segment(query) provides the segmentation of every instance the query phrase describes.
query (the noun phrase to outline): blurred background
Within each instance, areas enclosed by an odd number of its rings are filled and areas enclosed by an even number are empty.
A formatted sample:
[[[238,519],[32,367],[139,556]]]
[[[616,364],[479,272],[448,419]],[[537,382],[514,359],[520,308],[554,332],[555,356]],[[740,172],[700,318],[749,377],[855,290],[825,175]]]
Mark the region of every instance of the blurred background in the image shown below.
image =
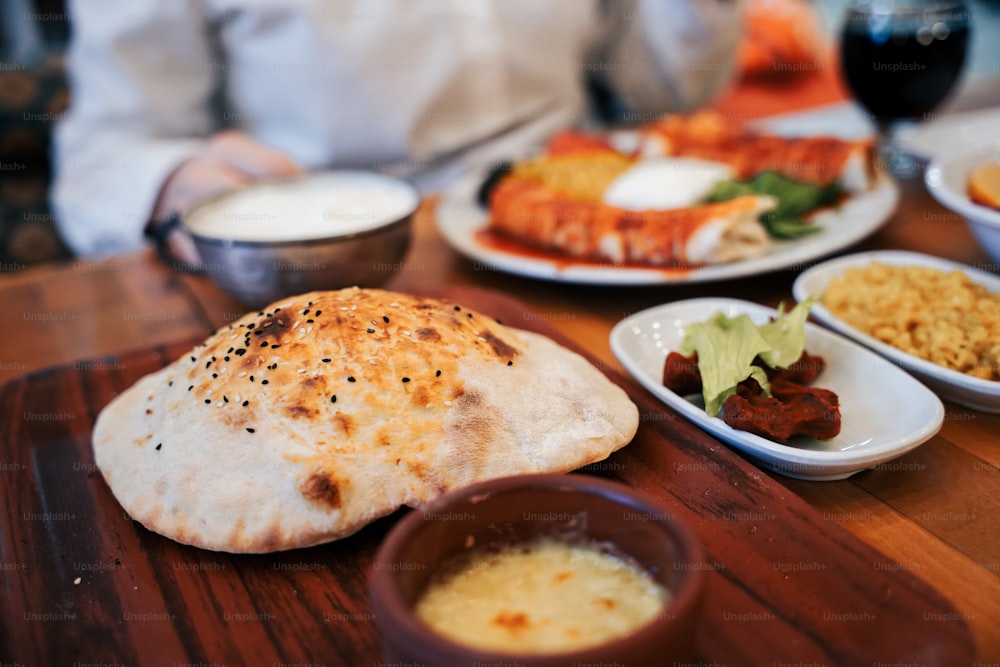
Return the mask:
[[[49,158],[52,129],[67,106],[70,93],[63,66],[63,55],[73,30],[63,0],[0,0],[0,272],[18,271],[34,263],[70,258],[70,254],[55,232],[53,216],[47,201],[51,170]],[[741,81],[751,81],[758,89],[781,85],[791,68],[776,75],[774,55],[776,48],[788,62],[795,62],[795,50],[807,46],[815,52],[833,53],[846,0],[747,0],[753,20],[747,27],[741,51]],[[967,0],[973,15],[971,53],[958,91],[940,111],[944,112],[1000,105],[1000,0]],[[803,12],[774,12],[775,2],[785,7],[801,2]],[[735,112],[744,98],[731,96],[720,103]],[[825,71],[827,78],[837,74],[828,70],[833,59],[827,55],[827,62],[812,66],[813,70]],[[811,14],[813,26],[802,24],[802,15]],[[817,83],[817,89],[829,93],[831,86]],[[810,73],[805,67],[794,75]],[[818,49],[813,37],[819,33]],[[825,102],[821,95],[815,102]]]

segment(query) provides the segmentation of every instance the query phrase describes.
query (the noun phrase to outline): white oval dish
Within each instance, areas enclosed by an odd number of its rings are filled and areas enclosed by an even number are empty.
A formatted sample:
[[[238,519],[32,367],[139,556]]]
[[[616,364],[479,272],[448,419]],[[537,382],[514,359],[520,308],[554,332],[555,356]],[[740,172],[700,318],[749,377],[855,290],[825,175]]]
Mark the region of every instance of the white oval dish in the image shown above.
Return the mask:
[[[927,441],[941,428],[944,416],[943,404],[933,393],[902,370],[859,345],[815,325],[806,323],[806,350],[822,356],[828,364],[814,385],[834,391],[839,396],[842,421],[841,434],[828,441],[797,437],[794,445],[784,445],[731,427],[718,417],[707,417],[700,396],[682,397],[662,385],[663,364],[668,353],[678,349],[685,335],[685,326],[707,319],[718,310],[730,317],[745,313],[758,323],[767,323],[776,313],[773,309],[743,300],[720,298],[705,298],[679,301],[647,309],[623,319],[611,330],[610,343],[614,354],[633,377],[651,393],[703,429],[759,462],[763,467],[790,477],[812,480],[837,480],[889,461]]]
[[[812,315],[824,325],[863,344],[911,373],[944,398],[973,409],[988,412],[1000,412],[1000,383],[970,376],[912,355],[880,341],[862,332],[833,315],[820,301],[812,307]],[[920,253],[904,251],[874,251],[844,256],[821,263],[799,275],[793,285],[793,294],[798,301],[811,296],[820,297],[834,277],[841,275],[848,268],[863,267],[874,262],[895,265],[930,267],[945,271],[962,270],[973,281],[994,292],[1000,292],[1000,277],[959,263]]]

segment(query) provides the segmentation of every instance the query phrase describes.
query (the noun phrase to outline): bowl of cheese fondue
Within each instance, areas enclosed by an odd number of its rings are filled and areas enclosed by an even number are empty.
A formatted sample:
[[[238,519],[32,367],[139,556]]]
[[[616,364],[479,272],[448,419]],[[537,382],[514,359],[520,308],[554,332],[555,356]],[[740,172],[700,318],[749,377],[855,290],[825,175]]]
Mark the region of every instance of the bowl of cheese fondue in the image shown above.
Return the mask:
[[[665,506],[620,484],[581,474],[563,475],[522,475],[484,482],[446,494],[404,518],[389,533],[376,555],[369,583],[371,602],[388,663],[436,665],[515,664],[530,666],[598,664],[660,665],[693,660],[695,631],[701,605],[704,569],[699,545],[690,532]]]
[[[320,172],[244,186],[198,205],[181,220],[196,244],[204,270],[221,288],[255,308],[283,297],[319,289],[334,289],[352,285],[373,286],[381,284],[398,270],[409,245],[412,216],[420,203],[416,190],[404,181],[373,172],[343,170]]]

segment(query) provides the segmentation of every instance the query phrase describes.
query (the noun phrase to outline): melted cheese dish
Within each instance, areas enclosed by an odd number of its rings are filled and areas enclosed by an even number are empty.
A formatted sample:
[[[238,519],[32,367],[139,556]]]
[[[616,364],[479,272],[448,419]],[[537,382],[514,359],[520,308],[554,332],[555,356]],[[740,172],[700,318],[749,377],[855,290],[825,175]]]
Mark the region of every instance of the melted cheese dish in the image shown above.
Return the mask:
[[[475,550],[451,563],[435,574],[415,609],[417,616],[438,632],[455,641],[483,649],[514,653],[549,653],[576,650],[626,635],[650,621],[663,610],[669,598],[669,592],[637,564],[603,550],[597,544],[572,542],[548,538],[498,551]]]
[[[402,218],[415,210],[418,204],[418,195],[407,185],[374,173],[343,171],[314,173],[309,176],[246,186],[197,208],[188,216],[186,224],[194,232],[206,237],[256,242],[267,242],[316,239],[363,232]]]

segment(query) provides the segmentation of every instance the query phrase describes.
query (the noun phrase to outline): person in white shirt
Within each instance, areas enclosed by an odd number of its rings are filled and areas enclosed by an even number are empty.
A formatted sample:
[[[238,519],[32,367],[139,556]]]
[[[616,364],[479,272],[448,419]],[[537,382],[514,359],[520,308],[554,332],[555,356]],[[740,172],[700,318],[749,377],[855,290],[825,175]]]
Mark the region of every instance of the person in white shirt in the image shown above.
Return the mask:
[[[466,171],[518,155],[560,129],[579,124],[588,112],[586,77],[595,76],[626,105],[624,120],[641,121],[664,112],[690,109],[708,101],[730,79],[740,27],[740,0],[104,0],[69,0],[73,34],[67,59],[72,101],[55,134],[53,204],[63,239],[77,255],[113,254],[139,248],[148,223],[187,210],[206,197],[252,180],[326,168],[359,167],[391,172],[411,180],[425,192],[440,190]]]

